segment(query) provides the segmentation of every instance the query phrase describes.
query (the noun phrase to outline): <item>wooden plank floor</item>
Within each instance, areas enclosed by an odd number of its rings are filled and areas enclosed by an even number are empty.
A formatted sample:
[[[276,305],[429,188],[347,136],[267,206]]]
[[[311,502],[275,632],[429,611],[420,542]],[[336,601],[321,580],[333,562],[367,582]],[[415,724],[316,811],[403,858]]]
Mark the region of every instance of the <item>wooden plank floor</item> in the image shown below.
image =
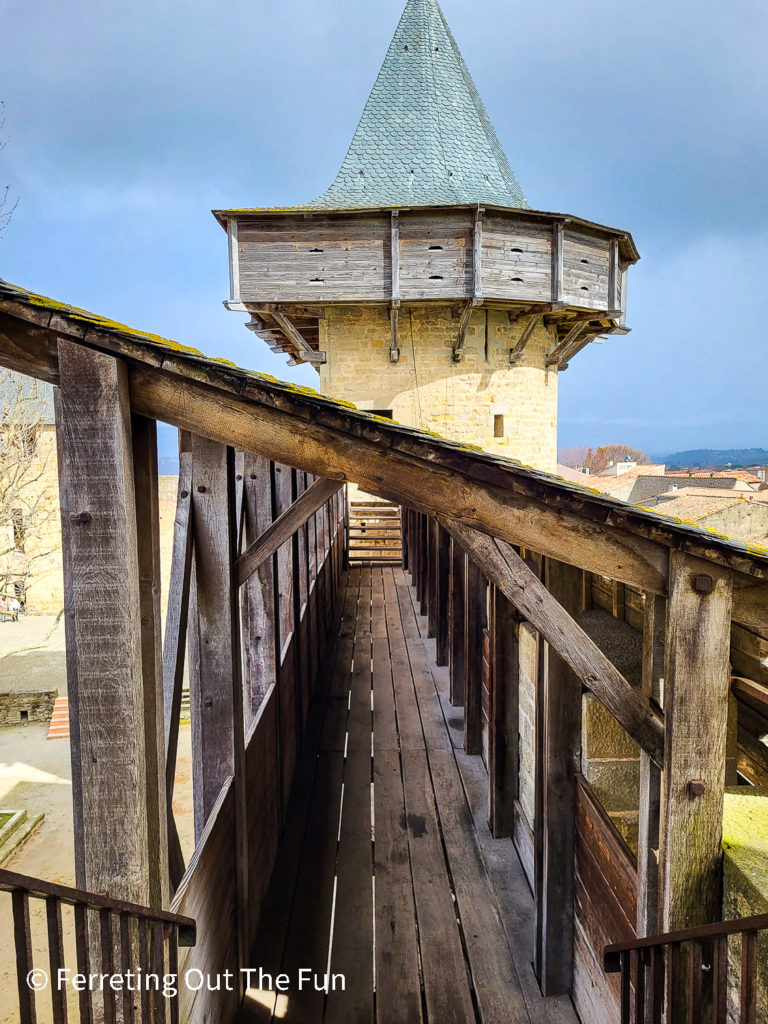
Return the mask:
[[[346,577],[342,618],[326,695],[314,701],[277,863],[251,962],[272,978],[252,978],[241,1022],[289,1021],[295,1024],[444,1024],[482,1021],[486,1024],[573,1023],[577,1020],[569,1000],[542,1000],[531,971],[532,901],[510,840],[493,840],[484,821],[483,762],[462,752],[460,713],[447,703],[447,672],[434,666],[434,642],[426,640],[426,622],[417,613],[407,579],[401,568],[352,568]],[[278,974],[288,975],[287,991],[271,992]],[[345,988],[334,984],[334,975],[344,975]]]

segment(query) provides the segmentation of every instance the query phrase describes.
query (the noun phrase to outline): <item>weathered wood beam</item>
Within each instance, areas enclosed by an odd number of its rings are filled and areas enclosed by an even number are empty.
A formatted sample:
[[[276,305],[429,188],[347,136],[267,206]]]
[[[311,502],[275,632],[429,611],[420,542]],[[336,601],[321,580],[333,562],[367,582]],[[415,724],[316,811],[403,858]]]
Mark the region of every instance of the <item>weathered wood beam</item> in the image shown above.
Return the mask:
[[[199,839],[225,780],[236,773],[236,721],[243,730],[239,650],[235,653],[239,631],[231,597],[233,555],[235,551],[234,518],[230,509],[230,489],[234,496],[234,452],[221,445],[195,435],[191,440],[193,461],[192,510],[194,529],[194,574],[189,617],[190,689],[193,741],[193,775],[195,835]]]
[[[503,592],[524,618],[530,622],[640,746],[646,749],[656,763],[662,763],[664,746],[664,725],[661,717],[627,681],[566,610],[560,605],[509,544],[497,538],[491,538],[447,516],[440,516],[439,521],[477,564],[485,575]]]
[[[473,240],[473,297],[476,302],[482,301],[483,297],[482,246],[483,248],[483,223],[484,209],[479,206],[475,211],[474,217]]]
[[[194,549],[194,572],[189,614],[190,694],[192,717],[193,793],[196,843],[200,840],[223,789],[233,778],[234,802],[234,832],[232,843],[237,908],[236,931],[237,967],[244,965],[248,950],[248,847],[246,809],[246,777],[239,595],[232,575],[237,550],[235,449],[197,436],[191,436]]]
[[[467,754],[480,754],[482,750],[482,685],[483,663],[483,632],[486,626],[486,606],[487,582],[478,563],[469,551],[470,556],[465,577],[464,686],[464,749]]]
[[[552,227],[552,263],[551,270],[552,292],[552,302],[559,303],[563,301],[564,251],[564,222],[555,220]]]
[[[537,900],[537,919],[535,960],[539,982],[545,997],[571,992],[573,976],[573,953],[575,846],[575,774],[580,758],[582,699],[581,680],[550,642],[545,654],[546,669],[538,679],[536,744],[537,748],[537,814],[534,829],[534,851]],[[531,575],[563,615],[573,616],[579,613],[581,601],[581,573],[573,567],[547,558],[545,565],[545,585]]]
[[[242,586],[256,570],[304,525],[311,516],[345,485],[337,480],[319,478],[301,496],[258,537],[235,562],[234,571],[238,586]]]
[[[314,350],[295,326],[286,314],[276,308],[270,313],[288,338],[293,342],[298,356],[313,364],[323,364],[327,361],[325,353]]]
[[[520,619],[510,602],[495,586],[492,595],[490,634],[490,698],[488,760],[488,825],[495,838],[511,837],[514,829],[514,805],[519,793],[519,712],[520,658],[519,643]]]
[[[450,600],[449,604],[450,618],[450,662],[449,666],[450,676],[450,702],[454,707],[463,705],[464,699],[465,649],[464,633],[466,555],[460,544],[451,538]]]
[[[172,810],[176,768],[186,646],[192,563],[192,524],[191,520],[192,460],[189,451],[179,451],[179,474],[173,544],[171,558],[165,634],[163,649],[163,677],[165,740],[165,778],[168,821],[171,885],[176,889],[184,873],[184,863]]]
[[[391,299],[393,303],[400,303],[400,219],[398,210],[391,211],[391,246],[390,250],[391,260]]]
[[[276,664],[276,639],[273,558],[267,558],[244,585],[241,594],[245,684],[244,699],[250,710],[246,717],[246,722],[255,717],[268,690],[277,679]],[[245,543],[249,548],[272,524],[271,468],[269,460],[256,456],[246,455],[244,466],[244,484]]]
[[[543,313],[534,313],[529,318],[524,328],[523,328],[516,344],[509,352],[509,361],[511,365],[515,365],[519,362],[530,339],[543,318]]]
[[[59,381],[56,332],[63,332],[81,345],[127,359],[132,408],[145,415],[257,454],[288,461],[318,476],[341,476],[382,497],[421,510],[443,512],[498,537],[653,593],[666,594],[669,548],[675,547],[734,571],[734,619],[748,628],[761,630],[768,619],[768,566],[748,553],[720,545],[709,536],[651,520],[618,502],[575,493],[552,481],[496,465],[399,428],[370,423],[341,408],[318,403],[237,370],[202,361],[194,356],[149,345],[120,334],[80,324],[59,312],[4,301],[5,312],[0,312],[0,363],[55,384]],[[425,488],[425,473],[432,483]]]
[[[238,304],[242,301],[240,295],[240,260],[238,236],[238,222],[237,218],[232,218],[227,221],[228,244],[229,254],[230,286],[230,302]]]
[[[436,641],[436,665],[446,667],[449,663],[449,615],[451,559],[450,544],[450,537],[440,525],[436,522],[437,544],[436,565],[437,581],[437,599],[436,604],[437,618]]]
[[[662,772],[659,766],[653,762],[647,752],[640,749],[640,785],[637,869],[638,883],[636,928],[638,936],[658,935],[658,861],[660,828]],[[661,708],[663,702],[663,690],[666,622],[666,600],[656,595],[646,594],[643,628],[642,676],[641,684],[643,695]]]
[[[399,337],[399,319],[400,313],[399,304],[393,302],[390,309],[390,323],[391,329],[390,352],[390,361],[393,363],[398,363],[400,358]]]
[[[133,414],[131,422],[132,455],[135,492],[141,635],[148,820],[150,824],[149,843],[165,853],[168,849],[168,809],[166,794],[161,605],[160,525],[159,510],[157,422],[152,419]],[[154,856],[150,858],[150,892],[152,906],[165,907],[169,901],[169,860],[165,855],[160,862]]]
[[[546,361],[547,366],[559,364],[564,354],[571,344],[575,342],[586,329],[587,325],[587,321],[581,321],[574,324],[564,339],[553,351]]]
[[[720,887],[728,698],[730,690],[729,658],[732,587],[730,575],[705,562],[672,551],[670,562],[671,582],[667,619],[664,693],[665,745],[659,885],[660,928],[663,932],[711,923],[721,916]]]
[[[166,867],[168,850],[159,848],[159,821],[150,819],[150,806],[157,810],[157,778],[149,778],[146,743],[139,570],[127,372],[124,362],[61,338],[58,345],[59,387],[55,399],[63,550],[68,692],[69,696],[76,879],[78,887],[149,907]]]
[[[471,318],[472,312],[476,304],[473,300],[466,302],[461,314],[457,335],[453,345],[452,356],[453,362],[461,362],[463,359],[466,335]]]
[[[597,333],[585,331],[566,351],[561,354],[560,361],[558,367],[558,372],[565,372],[569,367],[570,361],[584,349],[588,345],[595,341],[598,336]]]
[[[619,295],[620,276],[619,257],[619,243],[618,239],[612,239],[609,243],[609,270],[608,293],[608,305],[611,310],[618,310],[621,317],[621,303]]]

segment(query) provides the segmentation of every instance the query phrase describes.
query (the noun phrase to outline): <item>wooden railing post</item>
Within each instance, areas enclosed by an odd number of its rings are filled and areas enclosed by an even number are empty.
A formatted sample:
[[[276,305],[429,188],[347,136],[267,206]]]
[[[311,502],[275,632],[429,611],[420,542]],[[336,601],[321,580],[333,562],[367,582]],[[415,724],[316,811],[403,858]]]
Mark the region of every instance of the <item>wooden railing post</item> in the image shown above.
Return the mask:
[[[661,800],[661,769],[655,764],[646,751],[640,748],[640,791],[639,812],[637,929],[638,936],[652,935],[658,931],[658,858]],[[645,696],[661,707],[663,698],[662,690],[664,671],[664,642],[666,626],[666,600],[655,595],[647,594],[644,618],[643,641],[642,687]]]
[[[243,692],[241,662],[239,593],[233,570],[238,552],[235,467],[235,450],[195,435],[191,439],[193,467],[194,578],[189,615],[190,695],[192,718],[193,791],[196,842],[199,838],[229,776],[234,779],[234,829],[232,857],[236,883],[238,915],[237,926],[238,967],[246,962],[248,936],[247,847]]]
[[[276,681],[275,620],[273,558],[267,558],[243,585],[241,596],[245,677],[245,698],[249,709],[248,720],[255,716],[268,689]],[[271,470],[269,460],[246,454],[244,469],[245,547],[254,543],[272,523]]]
[[[144,676],[157,668],[154,610],[147,610],[146,646],[143,642],[135,493],[127,370],[121,361],[61,338],[58,345],[60,387],[55,395],[65,592],[65,615],[76,869],[78,886],[147,905],[160,898],[167,873],[167,847],[163,845],[165,805],[164,772],[159,773],[158,751],[152,738],[148,752],[147,696],[157,714],[150,730],[163,730],[156,678]],[[144,607],[154,609],[150,567]],[[140,472],[148,472],[150,457],[145,446],[146,461]],[[146,516],[151,529],[154,513]]]
[[[449,616],[450,656],[450,700],[453,707],[462,706],[464,701],[465,658],[465,590],[466,556],[462,547],[455,540],[451,539],[451,556]]]
[[[728,699],[730,688],[729,660],[733,587],[730,572],[673,550],[670,559],[670,588],[667,619],[664,704],[665,740],[659,891],[660,925],[664,932],[708,923],[720,917],[720,884]]]
[[[514,829],[514,804],[519,792],[519,762],[518,745],[519,723],[519,641],[520,619],[513,607],[500,591],[493,587],[490,632],[490,699],[488,755],[489,795],[488,819],[490,828],[495,838],[510,837]]]
[[[428,638],[437,638],[438,620],[438,538],[439,526],[435,518],[429,517],[427,521],[427,531],[429,558],[429,575],[427,591],[427,602]]]
[[[582,685],[580,679],[548,644],[544,660],[544,670],[538,681],[536,744],[537,748],[537,817],[534,830],[534,850],[537,902],[536,971],[544,996],[568,993],[571,989],[573,966],[573,916],[575,820],[575,774],[578,769],[581,736]],[[578,614],[582,597],[582,578],[579,569],[547,558],[545,565],[545,580],[548,591],[571,616]]]
[[[464,668],[464,747],[467,754],[479,754],[482,750],[482,711],[483,633],[486,623],[487,581],[474,561],[470,558],[467,562],[465,585],[465,619],[464,642],[465,657]]]
[[[144,709],[144,721],[147,774],[147,805],[150,847],[164,851],[168,850],[168,821],[165,764],[166,752],[164,714],[161,607],[160,529],[159,510],[157,428],[156,421],[133,414],[131,428],[136,508]],[[167,907],[169,900],[169,861],[167,855],[161,859],[150,858],[150,906]]]
[[[447,666],[449,662],[449,617],[451,561],[450,536],[444,528],[435,521],[435,528],[437,537],[436,554],[436,662],[437,666]]]

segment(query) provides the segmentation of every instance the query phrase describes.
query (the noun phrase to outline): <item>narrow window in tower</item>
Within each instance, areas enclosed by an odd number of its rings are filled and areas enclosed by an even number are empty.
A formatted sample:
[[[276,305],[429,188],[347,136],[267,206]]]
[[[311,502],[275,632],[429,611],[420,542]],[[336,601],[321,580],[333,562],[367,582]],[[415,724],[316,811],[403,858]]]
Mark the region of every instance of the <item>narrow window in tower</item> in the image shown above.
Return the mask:
[[[494,415],[494,438],[505,438],[504,419],[504,415]]]

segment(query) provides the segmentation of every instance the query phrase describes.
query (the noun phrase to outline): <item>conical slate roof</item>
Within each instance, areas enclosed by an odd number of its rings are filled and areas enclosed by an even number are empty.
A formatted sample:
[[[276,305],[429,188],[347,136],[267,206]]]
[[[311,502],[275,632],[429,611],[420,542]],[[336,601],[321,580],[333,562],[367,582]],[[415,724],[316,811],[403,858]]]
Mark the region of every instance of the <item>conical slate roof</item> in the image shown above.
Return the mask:
[[[474,204],[529,208],[437,1],[409,0],[402,17],[339,174],[333,184],[320,198],[306,205],[308,209],[374,208],[385,206],[428,206]]]

